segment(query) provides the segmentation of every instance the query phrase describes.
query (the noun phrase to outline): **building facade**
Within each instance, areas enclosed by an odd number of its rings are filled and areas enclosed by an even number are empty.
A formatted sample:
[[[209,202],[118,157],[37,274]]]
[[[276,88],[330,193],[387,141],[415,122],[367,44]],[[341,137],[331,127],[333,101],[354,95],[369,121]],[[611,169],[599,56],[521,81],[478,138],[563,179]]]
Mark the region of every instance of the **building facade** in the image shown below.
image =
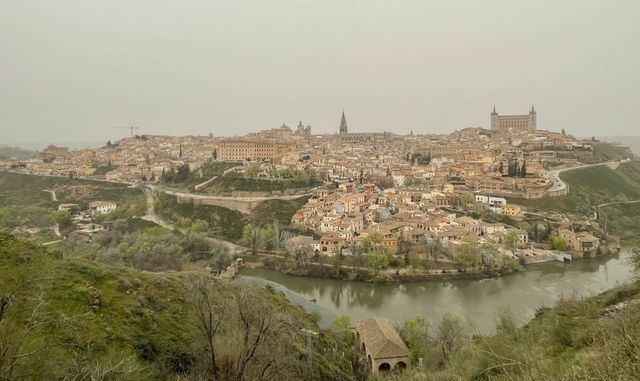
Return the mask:
[[[533,105],[529,113],[530,114],[520,115],[499,115],[494,108],[491,114],[491,130],[496,132],[517,131],[533,131],[537,129],[537,116]]]
[[[258,160],[268,160],[272,161],[287,154],[295,152],[296,148],[295,143],[291,142],[260,140],[233,139],[220,142],[218,149],[218,157],[220,160],[231,161]]]

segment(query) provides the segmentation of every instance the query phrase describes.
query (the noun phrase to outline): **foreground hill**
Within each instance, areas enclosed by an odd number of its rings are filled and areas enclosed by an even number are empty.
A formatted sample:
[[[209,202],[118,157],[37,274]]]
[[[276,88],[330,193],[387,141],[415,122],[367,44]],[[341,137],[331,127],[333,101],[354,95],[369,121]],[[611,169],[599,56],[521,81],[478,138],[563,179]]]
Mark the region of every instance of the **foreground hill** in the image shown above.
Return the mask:
[[[290,305],[282,295],[269,289],[236,284],[213,279],[207,275],[191,273],[153,273],[136,271],[125,267],[113,267],[76,258],[66,258],[61,252],[49,251],[0,232],[0,380],[61,379],[121,380],[210,379],[216,374],[218,379],[306,379],[308,375],[306,338],[301,329],[320,331],[311,317],[300,308]],[[355,377],[353,364],[359,365],[359,358],[325,333],[314,339],[312,350],[314,358],[313,374],[315,379],[351,379]],[[325,359],[327,347],[334,349],[340,354],[339,361]]]

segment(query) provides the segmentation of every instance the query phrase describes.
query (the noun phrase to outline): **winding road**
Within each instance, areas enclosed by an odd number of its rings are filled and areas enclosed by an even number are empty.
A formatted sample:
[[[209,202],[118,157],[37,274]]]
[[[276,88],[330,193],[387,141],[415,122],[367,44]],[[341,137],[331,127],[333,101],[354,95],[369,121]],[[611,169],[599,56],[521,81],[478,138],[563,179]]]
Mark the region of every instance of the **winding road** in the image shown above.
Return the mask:
[[[154,204],[153,191],[145,186],[144,191],[146,197],[147,207],[147,211],[145,215],[140,218],[142,219],[154,223],[164,228],[172,231],[176,229],[174,226],[169,223],[156,213]],[[230,255],[234,255],[243,253],[247,251],[247,248],[236,244],[232,242],[216,238],[208,237],[206,239],[210,241],[224,247]],[[187,232],[183,229],[178,229],[182,234]]]
[[[567,187],[567,184],[560,178],[560,174],[564,172],[579,169],[597,166],[618,164],[618,162],[613,161],[611,162],[607,162],[592,164],[585,164],[571,167],[556,169],[549,171],[548,174],[549,178],[553,183],[552,187],[547,190],[547,192],[554,193],[563,190]]]

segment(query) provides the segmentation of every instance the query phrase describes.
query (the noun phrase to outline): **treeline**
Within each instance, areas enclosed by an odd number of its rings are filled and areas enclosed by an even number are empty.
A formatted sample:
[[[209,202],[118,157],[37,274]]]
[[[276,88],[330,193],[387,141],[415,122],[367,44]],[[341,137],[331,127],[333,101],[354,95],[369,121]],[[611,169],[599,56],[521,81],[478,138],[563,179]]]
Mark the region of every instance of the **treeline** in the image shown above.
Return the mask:
[[[186,219],[182,219],[176,224],[180,231],[172,231],[153,225],[135,226],[133,221],[116,221],[109,229],[95,234],[91,238],[78,235],[72,236],[61,244],[64,250],[89,259],[109,264],[117,264],[129,266],[139,270],[152,271],[182,270],[185,264],[198,261],[206,261],[211,268],[217,271],[222,271],[230,264],[232,259],[225,248],[207,236],[210,228],[207,222],[201,220],[193,221]]]

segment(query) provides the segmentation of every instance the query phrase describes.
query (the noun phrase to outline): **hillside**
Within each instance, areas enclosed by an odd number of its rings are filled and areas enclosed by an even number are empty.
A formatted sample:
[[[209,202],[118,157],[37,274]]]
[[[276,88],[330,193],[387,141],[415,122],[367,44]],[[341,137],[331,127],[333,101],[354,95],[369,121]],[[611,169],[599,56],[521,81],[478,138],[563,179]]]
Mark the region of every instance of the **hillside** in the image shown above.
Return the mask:
[[[212,342],[216,355],[215,370],[221,379],[253,380],[261,374],[271,379],[305,379],[309,373],[306,364],[306,340],[300,329],[320,330],[309,315],[300,308],[290,305],[282,295],[270,289],[215,280],[203,274],[187,273],[154,273],[134,271],[130,268],[107,266],[36,247],[0,232],[0,379],[87,379],[150,380],[175,379],[194,380],[212,377],[210,345],[204,328],[221,322]],[[313,342],[314,379],[354,379],[352,361],[356,364],[360,360],[329,335],[323,333]],[[345,354],[341,361],[331,361],[324,357],[326,348],[334,348]],[[208,320],[210,310],[214,320]],[[242,342],[245,333],[249,340]]]
[[[19,160],[26,160],[32,158],[36,155],[36,152],[20,148],[21,147],[13,147],[4,145],[0,145],[0,159],[7,158],[15,158]]]
[[[412,353],[422,356],[424,360],[424,367],[414,367],[402,374],[381,378],[387,380],[568,380],[635,380],[640,371],[640,283],[634,283],[585,299],[575,296],[560,301],[556,307],[540,309],[536,317],[522,328],[517,328],[507,309],[496,314],[496,334],[491,336],[473,336],[472,331],[461,317],[449,316],[446,321],[435,327],[422,323],[423,330],[416,329],[420,324],[420,319],[414,317],[405,324],[401,331]]]
[[[570,186],[569,194],[565,196],[536,199],[509,199],[510,202],[523,205],[532,211],[537,210],[576,214],[586,218],[591,218],[597,210],[601,213],[601,219],[606,218],[611,232],[622,236],[626,238],[640,231],[640,204],[626,202],[640,199],[640,161],[631,161],[623,163],[615,170],[605,166],[596,166],[567,171],[560,174],[561,178]],[[617,204],[601,206],[612,202]]]

